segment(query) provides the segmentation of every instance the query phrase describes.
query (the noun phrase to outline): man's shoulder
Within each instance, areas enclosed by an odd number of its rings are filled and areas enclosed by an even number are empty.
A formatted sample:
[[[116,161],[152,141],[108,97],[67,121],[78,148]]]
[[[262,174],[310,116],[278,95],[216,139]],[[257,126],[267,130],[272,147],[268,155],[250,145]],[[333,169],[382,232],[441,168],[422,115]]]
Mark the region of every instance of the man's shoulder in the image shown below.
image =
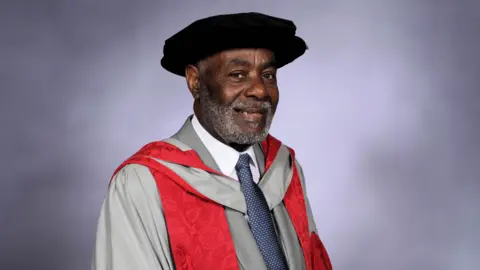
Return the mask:
[[[297,153],[293,147],[289,145],[270,135],[269,136],[270,141],[274,143],[287,148],[293,157],[295,164],[299,171],[299,172],[303,178],[303,170],[300,162],[298,158],[298,154]]]
[[[150,156],[155,153],[159,151],[166,150],[170,150],[175,147],[166,143],[164,138],[163,140],[152,141],[145,143],[132,152],[129,156],[120,162],[117,166],[114,172],[113,177],[121,174],[125,175],[129,175],[131,174],[135,175],[136,172],[143,171],[148,171],[148,166],[140,162],[136,162],[143,156]]]
[[[128,178],[139,178],[139,176],[143,175],[150,170],[149,169],[149,168],[143,164],[135,163],[122,164],[122,165],[117,167],[113,176],[113,178],[119,178],[117,177]]]
[[[165,152],[180,152],[182,151],[182,147],[180,147],[176,142],[175,144],[176,140],[172,137],[171,137],[163,139],[149,142],[138,148],[137,147],[138,150],[133,153],[129,158],[130,159],[135,156],[148,156],[155,157],[160,155]]]
[[[297,154],[294,148],[277,138],[270,134],[269,134],[267,138],[262,144],[263,147],[267,147],[270,145],[275,145],[279,148],[282,146],[287,148],[290,152],[295,157],[295,161],[296,161],[298,165],[300,165],[297,158]]]

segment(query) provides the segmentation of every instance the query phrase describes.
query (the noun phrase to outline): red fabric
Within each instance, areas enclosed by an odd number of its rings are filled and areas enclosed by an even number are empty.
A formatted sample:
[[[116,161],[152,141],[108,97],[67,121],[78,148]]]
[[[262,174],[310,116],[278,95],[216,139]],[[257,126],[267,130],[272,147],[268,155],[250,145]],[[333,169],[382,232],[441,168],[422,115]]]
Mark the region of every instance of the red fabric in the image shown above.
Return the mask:
[[[332,268],[328,255],[318,235],[314,232],[310,235],[309,230],[305,199],[299,175],[298,169],[295,162],[295,153],[293,149],[289,148],[293,172],[291,182],[284,198],[284,203],[297,234],[302,248],[307,270],[331,270]],[[266,170],[268,170],[276,156],[282,143],[274,137],[269,135],[265,141],[261,144],[266,156]]]
[[[234,246],[230,233],[227,219],[225,215],[223,206],[212,201],[198,192],[176,174],[165,166],[152,159],[155,158],[193,167],[199,167],[213,173],[216,173],[204,165],[194,151],[183,151],[169,144],[162,142],[154,142],[144,147],[121,165],[117,171],[128,164],[140,164],[148,167],[155,179],[162,203],[175,267],[179,270],[204,270],[219,269],[234,270],[239,269]]]
[[[289,149],[291,153],[292,159],[293,173],[292,177],[291,182],[284,198],[284,203],[291,220],[297,233],[303,252],[305,260],[307,270],[314,269],[309,259],[312,255],[309,232],[308,219],[306,210],[306,206],[304,198],[303,191],[294,159],[294,150]]]
[[[307,270],[331,270],[332,268],[327,254],[318,236],[315,233],[309,234],[308,218],[306,210],[306,204],[297,166],[295,162],[295,153],[293,149],[289,148],[293,172],[291,182],[284,198],[284,203],[297,234],[302,248]],[[268,170],[276,156],[281,145],[281,142],[275,138],[269,135],[267,139],[262,143],[262,147],[266,155],[266,170]]]
[[[316,270],[332,270],[332,267],[330,259],[326,250],[323,244],[318,235],[314,232],[312,232],[310,240],[312,253],[312,259],[313,269]]]
[[[205,165],[194,150],[183,151],[172,145],[165,142],[153,142],[145,146],[124,162],[115,170],[114,175],[122,168],[128,164],[140,164],[148,167],[155,179],[162,202],[174,261],[177,269],[182,270],[199,269],[223,269],[232,270],[239,269],[233,242],[230,233],[227,219],[224,212],[224,207],[216,203],[198,192],[175,173],[152,158],[201,169],[215,174],[222,175],[221,173],[210,168]],[[332,270],[331,264],[325,249],[318,236],[314,233],[310,236],[309,231],[305,200],[297,169],[294,160],[294,151],[289,148],[293,170],[292,180],[284,199],[285,205],[297,234],[303,251],[307,270]],[[282,144],[280,141],[269,135],[261,144],[266,156],[266,171],[271,166]]]

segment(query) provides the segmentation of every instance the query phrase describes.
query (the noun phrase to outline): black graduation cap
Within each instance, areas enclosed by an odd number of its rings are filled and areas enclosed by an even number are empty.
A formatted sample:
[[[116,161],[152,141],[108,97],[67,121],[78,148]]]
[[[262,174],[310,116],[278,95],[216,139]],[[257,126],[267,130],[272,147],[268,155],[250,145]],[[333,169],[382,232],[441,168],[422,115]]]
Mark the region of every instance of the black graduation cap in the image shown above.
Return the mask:
[[[164,55],[161,61],[162,67],[171,72],[181,76],[185,76],[185,69],[187,65],[194,64],[207,57],[225,50],[240,48],[263,48],[271,50],[275,55],[277,69],[288,64],[305,53],[307,46],[304,40],[296,35],[296,26],[292,21],[259,13],[251,12],[249,13],[242,13],[218,15],[198,20],[194,22],[182,30],[165,41],[163,51]]]

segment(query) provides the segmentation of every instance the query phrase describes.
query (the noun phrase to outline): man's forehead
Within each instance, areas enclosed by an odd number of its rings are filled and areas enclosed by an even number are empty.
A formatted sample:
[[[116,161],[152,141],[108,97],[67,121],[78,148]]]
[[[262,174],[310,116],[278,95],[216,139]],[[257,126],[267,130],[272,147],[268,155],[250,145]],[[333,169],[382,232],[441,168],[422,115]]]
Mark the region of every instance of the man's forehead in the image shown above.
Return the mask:
[[[226,50],[216,54],[215,56],[216,60],[220,62],[225,65],[232,65],[253,64],[262,64],[268,62],[273,62],[275,59],[275,55],[271,50],[265,49],[252,49],[249,48],[245,49],[236,49]]]

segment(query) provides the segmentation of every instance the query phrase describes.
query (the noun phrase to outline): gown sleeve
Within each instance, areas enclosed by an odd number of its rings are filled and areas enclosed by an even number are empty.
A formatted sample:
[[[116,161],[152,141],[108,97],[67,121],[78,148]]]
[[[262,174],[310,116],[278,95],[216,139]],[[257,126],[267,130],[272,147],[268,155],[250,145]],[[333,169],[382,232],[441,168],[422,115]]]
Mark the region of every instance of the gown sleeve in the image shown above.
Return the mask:
[[[113,178],[101,207],[100,216],[98,220],[97,230],[91,269],[96,270],[135,270],[139,269],[160,270],[173,270],[174,268],[170,251],[166,226],[159,194],[155,181],[148,168],[140,165],[132,164],[124,167]]]

